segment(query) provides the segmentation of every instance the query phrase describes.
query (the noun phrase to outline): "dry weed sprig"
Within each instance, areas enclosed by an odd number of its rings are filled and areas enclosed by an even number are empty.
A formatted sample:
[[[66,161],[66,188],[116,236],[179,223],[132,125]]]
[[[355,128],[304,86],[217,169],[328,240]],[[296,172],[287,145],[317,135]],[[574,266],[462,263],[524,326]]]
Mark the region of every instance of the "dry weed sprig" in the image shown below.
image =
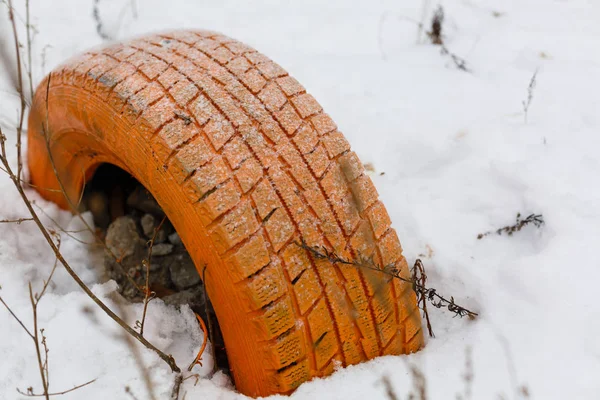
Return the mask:
[[[443,7],[439,4],[438,7],[434,13],[431,22],[431,27],[427,34],[433,44],[438,45],[443,45],[443,38],[442,33],[444,18],[445,16]]]
[[[467,63],[466,60],[462,58],[451,52],[448,49],[443,43],[441,46],[441,53],[444,55],[449,55],[454,64],[455,64],[456,68],[465,72],[473,72],[467,67]]]
[[[424,286],[418,281],[414,279],[409,279],[400,275],[400,271],[395,265],[391,264],[383,266],[378,265],[370,259],[360,258],[357,261],[345,259],[324,247],[316,246],[312,247],[303,242],[296,242],[296,245],[308,251],[314,258],[327,260],[333,264],[342,264],[379,272],[404,282],[410,283],[417,296],[421,298],[426,299],[436,308],[444,308],[457,316],[462,317],[466,316],[474,320],[479,314],[455,303],[454,297],[447,298],[439,294],[436,289]]]
[[[446,46],[443,39],[443,24],[445,16],[443,7],[440,4],[433,15],[430,26],[430,30],[426,33],[432,44],[441,46],[441,55],[447,55],[450,57],[457,69],[467,72],[472,72],[467,66],[466,60],[451,52]]]
[[[477,239],[481,239],[485,237],[494,233],[501,235],[505,232],[508,236],[512,236],[516,232],[520,231],[526,226],[531,224],[538,228],[545,224],[545,222],[542,214],[537,214],[533,213],[528,216],[524,219],[521,219],[521,215],[519,212],[516,217],[516,220],[515,224],[506,226],[493,231],[489,231],[482,233],[478,234]]]
[[[524,112],[524,121],[526,125],[528,121],[528,111],[533,98],[533,94],[537,83],[537,77],[538,69],[536,69],[530,80],[527,90],[527,99],[522,101],[523,108]]]

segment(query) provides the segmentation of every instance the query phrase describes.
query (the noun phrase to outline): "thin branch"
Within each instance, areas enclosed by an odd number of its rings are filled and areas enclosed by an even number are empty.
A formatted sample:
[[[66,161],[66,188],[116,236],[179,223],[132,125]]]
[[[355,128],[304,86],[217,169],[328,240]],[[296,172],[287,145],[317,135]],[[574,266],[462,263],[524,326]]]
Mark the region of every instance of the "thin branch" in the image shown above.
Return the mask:
[[[419,282],[422,287],[425,287],[427,278],[423,264],[421,260],[417,259],[412,269],[412,280],[415,282]],[[425,296],[418,296],[418,303],[423,311],[424,315],[425,315],[428,332],[430,337],[435,337],[430,320],[429,315],[427,308],[427,302]]]
[[[43,389],[43,393],[47,400],[49,399],[48,393],[48,389],[49,385],[45,371],[42,361],[41,352],[40,348],[38,335],[37,314],[37,303],[34,298],[31,283],[29,283],[29,291],[30,301],[32,306],[34,329],[34,342],[38,361],[38,365],[40,372],[42,383]]]
[[[0,297],[0,301],[11,315],[19,324],[28,335],[34,340],[34,336],[24,324],[12,310],[4,300],[1,295]]]
[[[151,291],[150,290],[149,285],[150,269],[153,247],[155,241],[158,233],[166,220],[166,215],[165,215],[158,226],[154,229],[154,233],[149,243],[149,247],[147,260],[143,260],[142,264],[145,264],[146,270],[146,279],[144,291],[145,291],[144,303],[143,312],[142,318],[140,324],[140,335],[143,336],[144,327],[148,304],[155,297],[156,293]]]
[[[27,48],[27,52],[28,64],[27,73],[29,82],[30,98],[33,102],[34,89],[33,91],[32,62],[32,41],[33,41],[31,33],[32,27],[30,21],[30,0],[25,0],[26,14],[26,28]]]
[[[48,393],[48,396],[57,396],[67,394],[91,384],[95,382],[98,379],[94,379],[84,383],[76,386],[70,389],[60,392]],[[19,389],[16,390],[22,395],[29,397],[41,397],[46,396],[43,394],[36,394],[28,390],[28,394],[24,392]]]
[[[306,250],[316,258],[327,260],[333,264],[339,264],[348,265],[378,272],[411,284],[414,291],[420,296],[427,299],[435,308],[444,308],[458,316],[462,317],[467,316],[472,320],[479,315],[455,303],[454,298],[448,299],[438,293],[436,289],[423,286],[420,282],[402,277],[398,268],[391,264],[381,267],[375,264],[372,260],[362,259],[355,261],[347,260],[343,258],[323,247],[312,247],[303,242],[299,243],[295,244]]]
[[[443,44],[441,44],[441,53],[444,55],[449,55],[451,59],[457,68],[457,69],[461,70],[465,72],[473,72],[467,67],[467,63],[466,60],[449,51],[447,47]]]
[[[17,128],[17,172],[16,177],[20,180],[23,166],[22,161],[21,142],[22,144],[22,131],[24,120],[26,105],[26,101],[23,86],[23,78],[20,49],[20,45],[18,37],[12,2],[12,0],[8,0],[8,5],[9,19],[10,19],[13,32],[16,56],[17,72],[17,89],[21,102],[20,106],[19,121]]]
[[[41,291],[40,294],[36,294],[35,299],[36,297],[36,307],[39,302],[45,293],[48,286],[53,276],[58,264],[58,260],[56,257],[50,274],[47,280],[45,280]],[[57,234],[55,233],[54,235],[57,241],[57,248],[60,249],[61,243],[61,237]]]
[[[179,394],[181,385],[183,381],[183,377],[182,374],[177,374],[174,381],[174,385],[172,390],[171,393],[171,400],[178,400],[179,398]]]
[[[0,220],[0,223],[14,223],[18,225],[26,221],[33,221],[33,218],[20,218],[18,219],[8,219]]]

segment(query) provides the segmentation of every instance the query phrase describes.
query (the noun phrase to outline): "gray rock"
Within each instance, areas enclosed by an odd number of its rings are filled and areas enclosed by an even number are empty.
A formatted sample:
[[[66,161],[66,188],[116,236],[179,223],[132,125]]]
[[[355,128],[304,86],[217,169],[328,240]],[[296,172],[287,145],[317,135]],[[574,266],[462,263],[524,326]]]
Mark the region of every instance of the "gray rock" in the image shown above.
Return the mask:
[[[178,233],[176,232],[173,233],[168,236],[168,241],[174,245],[182,245],[182,241]]]
[[[156,220],[154,216],[150,214],[144,214],[141,219],[140,222],[143,231],[145,236],[149,239],[153,237],[156,226],[157,225]]]
[[[166,241],[168,235],[167,230],[171,225],[167,222],[163,223],[163,224],[155,235],[155,231],[162,221],[158,219],[151,214],[147,213],[148,214],[144,214],[140,221],[141,226],[143,231],[146,238],[150,239],[154,238],[154,243],[162,243]]]
[[[169,267],[171,280],[177,289],[180,290],[187,289],[200,283],[201,281],[200,277],[191,258],[185,251],[176,255]]]
[[[138,232],[134,219],[128,216],[124,216],[116,219],[108,228],[105,241],[107,246],[116,257],[121,257],[125,258],[134,254],[139,246],[143,246],[145,242],[141,238]]]
[[[160,243],[158,244],[154,244],[152,247],[152,256],[165,256],[171,254],[173,251],[173,247],[175,247],[171,244],[164,243]]]
[[[204,285],[199,285],[164,297],[163,296],[163,301],[168,305],[173,305],[177,306],[185,304],[189,304],[191,308],[197,310],[201,311],[205,309],[204,292]]]
[[[127,205],[141,211],[152,214],[156,216],[161,218],[165,215],[163,211],[157,202],[151,194],[143,186],[139,186],[127,197]]]

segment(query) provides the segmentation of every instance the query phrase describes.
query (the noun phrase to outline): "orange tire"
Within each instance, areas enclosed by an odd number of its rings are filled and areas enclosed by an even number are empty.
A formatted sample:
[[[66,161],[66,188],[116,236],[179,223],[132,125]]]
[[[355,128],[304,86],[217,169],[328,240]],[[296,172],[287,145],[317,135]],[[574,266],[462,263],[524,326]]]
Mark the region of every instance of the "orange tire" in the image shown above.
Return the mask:
[[[317,259],[296,244],[302,240],[310,246],[323,246],[346,258],[371,257],[379,265],[395,265],[405,277],[409,273],[397,235],[372,183],[349,144],[314,98],[278,65],[246,45],[219,34],[206,31],[182,31],[145,37],[87,52],[56,69],[37,89],[29,120],[28,160],[32,182],[44,197],[66,208],[78,201],[82,188],[102,163],[114,164],[131,174],[153,194],[180,235],[199,271],[206,265],[206,286],[222,331],[237,390],[251,397],[290,392],[312,377],[330,375],[337,366],[347,366],[382,355],[396,355],[417,351],[423,343],[419,310],[411,286],[378,273]],[[61,193],[47,150],[48,145],[67,196]]]

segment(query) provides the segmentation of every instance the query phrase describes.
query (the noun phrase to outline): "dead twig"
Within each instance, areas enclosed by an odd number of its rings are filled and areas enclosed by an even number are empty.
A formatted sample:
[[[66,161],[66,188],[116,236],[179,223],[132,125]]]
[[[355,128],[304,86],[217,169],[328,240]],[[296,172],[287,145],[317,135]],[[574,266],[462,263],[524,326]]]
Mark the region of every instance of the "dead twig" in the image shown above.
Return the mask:
[[[150,269],[152,254],[153,246],[157,235],[166,220],[166,216],[164,216],[162,220],[158,226],[154,229],[154,233],[149,243],[148,258],[141,263],[145,266],[146,272],[146,280],[144,289],[145,293],[143,311],[142,317],[141,321],[137,321],[140,327],[140,335],[143,336],[144,327],[148,304],[156,296],[155,292],[150,291],[149,285]]]
[[[174,381],[174,385],[170,395],[171,400],[178,400],[179,398],[179,394],[182,382],[184,381],[182,374],[177,374]]]
[[[463,317],[466,316],[474,320],[479,314],[455,303],[454,297],[447,298],[439,294],[436,289],[423,286],[420,282],[400,276],[400,270],[393,264],[380,267],[371,260],[362,258],[355,261],[345,259],[330,251],[324,247],[313,247],[309,246],[304,242],[295,244],[308,251],[314,258],[327,260],[333,264],[337,264],[348,265],[369,270],[376,271],[391,277],[411,284],[413,289],[417,295],[429,301],[435,308],[444,308],[457,316]]]
[[[467,61],[451,52],[446,46],[444,42],[443,25],[445,15],[443,7],[440,4],[434,13],[431,22],[431,26],[427,34],[432,44],[441,46],[441,54],[449,56],[453,62],[457,69],[467,72],[472,72],[467,66]]]
[[[443,44],[441,46],[441,53],[444,55],[449,55],[454,64],[455,64],[456,68],[465,72],[473,72],[467,67],[467,63],[464,59],[449,51],[447,47]]]
[[[89,385],[95,382],[96,378],[85,383],[76,386],[70,389],[60,392],[58,392],[48,393],[48,396],[57,396],[67,394],[74,391]],[[17,390],[20,394],[25,396],[32,397],[42,397],[46,395],[41,394],[37,394],[33,393],[32,388],[28,388],[26,393],[17,388]]]
[[[99,9],[99,0],[94,0],[93,6],[93,10],[92,14],[95,22],[96,24],[96,30],[98,35],[104,40],[108,41],[113,40],[112,36],[105,32],[104,25],[101,19]]]
[[[426,286],[427,277],[422,261],[419,259],[417,259],[412,269],[412,280],[419,283],[422,287]],[[418,296],[417,301],[419,306],[423,311],[425,317],[429,335],[431,337],[435,337],[430,320],[429,315],[427,308],[427,300],[424,296],[420,296],[418,292],[417,293]]]
[[[26,105],[26,100],[24,95],[22,65],[20,49],[20,44],[18,38],[17,30],[12,2],[12,0],[8,0],[8,6],[9,20],[10,20],[13,32],[17,69],[17,90],[19,94],[20,101],[19,120],[17,127],[17,161],[18,161],[16,178],[20,181],[22,173],[22,154],[21,150],[22,134]]]
[[[38,334],[37,311],[37,305],[39,301],[34,299],[31,283],[29,283],[29,292],[33,313],[33,319],[34,327],[33,331],[35,348],[38,361],[43,388],[43,393],[48,400],[49,394],[48,390],[49,386],[47,370],[47,358],[45,362],[46,366],[45,368],[42,359]]]
[[[18,225],[22,223],[23,222],[29,221],[33,221],[33,218],[20,218],[18,219],[8,219],[0,220],[0,223],[14,223]]]
[[[0,295],[0,301],[11,315],[16,322],[20,325],[22,329],[26,332],[28,336],[33,339],[34,337],[33,335],[20,319],[13,311],[10,307]],[[0,288],[1,290],[1,285]]]
[[[32,62],[32,48],[33,38],[31,34],[33,28],[30,22],[30,0],[25,0],[26,14],[26,28],[27,50],[27,72],[29,83],[29,88],[30,100],[32,100],[34,94],[33,85]]]

